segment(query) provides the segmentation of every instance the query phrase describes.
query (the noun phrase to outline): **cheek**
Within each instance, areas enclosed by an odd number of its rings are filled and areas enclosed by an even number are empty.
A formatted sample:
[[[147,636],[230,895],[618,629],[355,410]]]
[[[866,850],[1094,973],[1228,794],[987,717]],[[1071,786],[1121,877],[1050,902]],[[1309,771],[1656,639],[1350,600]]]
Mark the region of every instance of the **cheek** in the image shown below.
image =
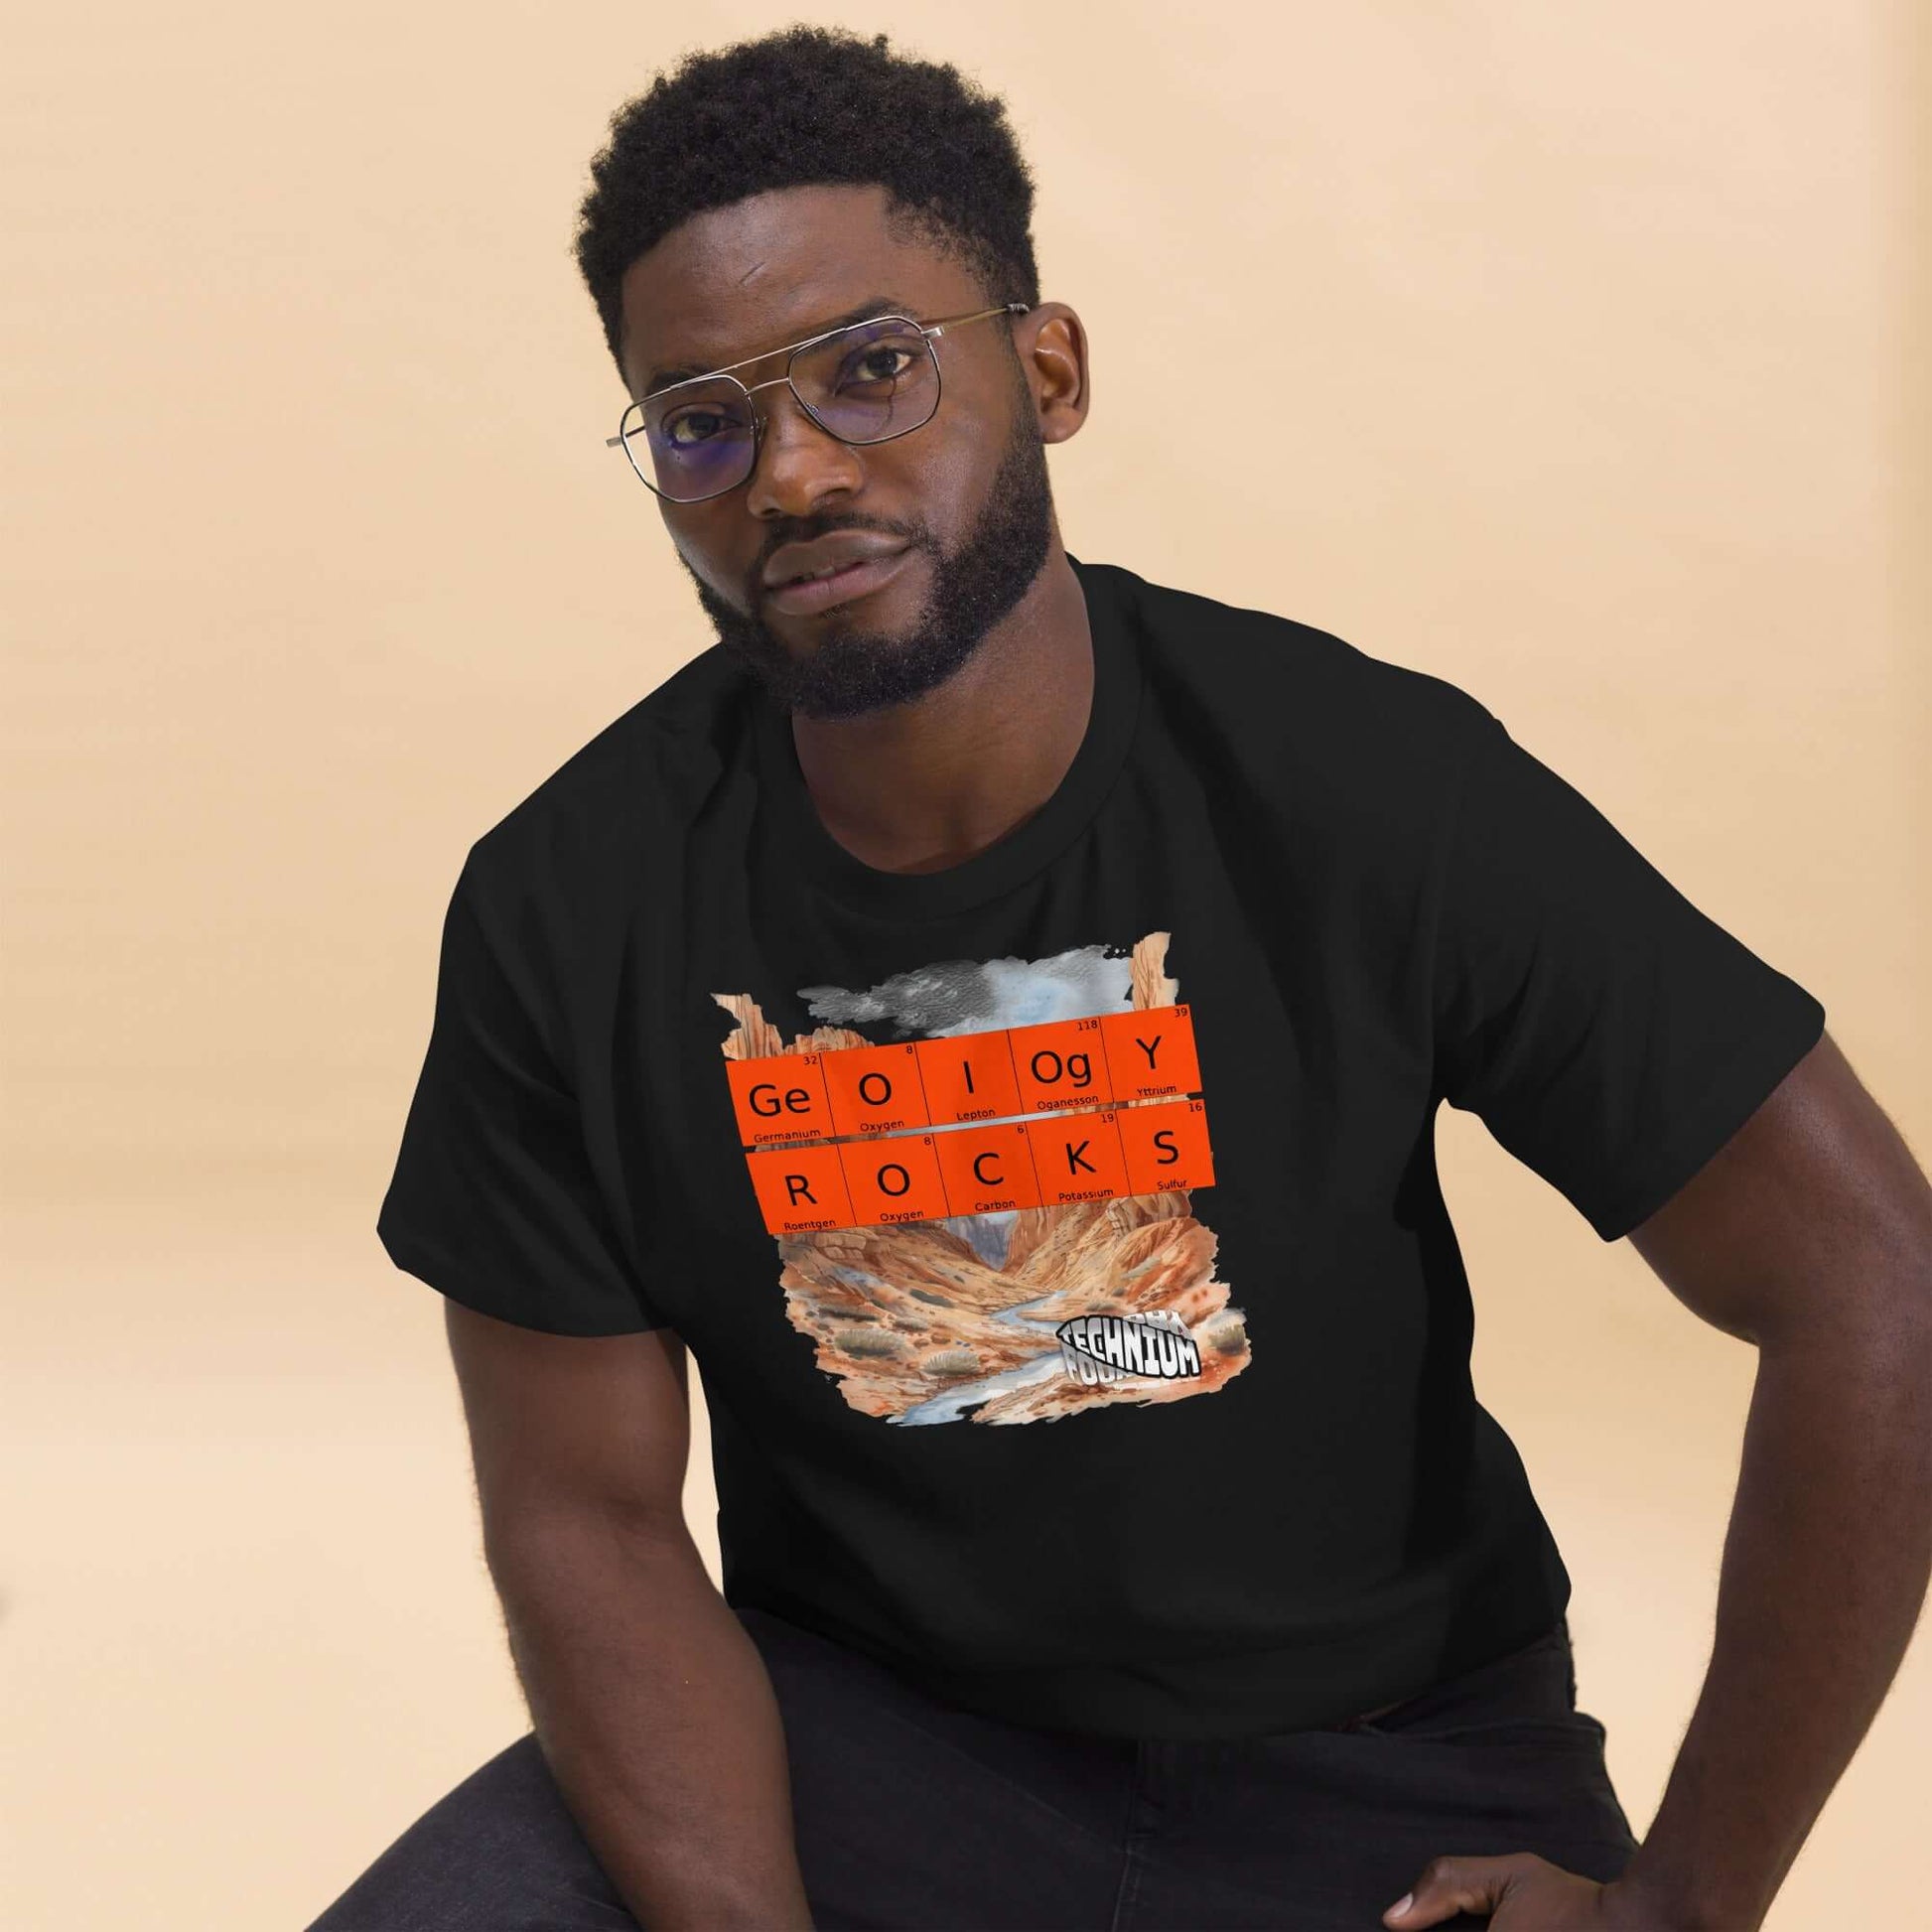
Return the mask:
[[[941,407],[927,429],[937,433],[938,444],[954,459],[975,468],[992,468],[1012,431],[1014,400],[1007,387],[992,381],[952,381],[947,384]]]
[[[707,526],[703,522],[660,504],[660,516],[675,553],[690,573],[717,594],[735,604],[741,602],[745,575],[756,547],[741,561],[728,535]]]
[[[664,513],[663,520],[674,552],[687,569],[708,583],[714,580],[699,545],[673,522],[670,513]]]
[[[990,413],[979,413],[949,392],[938,415],[918,432],[902,441],[903,454],[890,475],[882,471],[875,483],[906,502],[910,513],[944,543],[964,533],[981,513],[992,476],[997,470],[1010,422],[996,406]],[[894,446],[882,446],[880,453],[884,457]]]

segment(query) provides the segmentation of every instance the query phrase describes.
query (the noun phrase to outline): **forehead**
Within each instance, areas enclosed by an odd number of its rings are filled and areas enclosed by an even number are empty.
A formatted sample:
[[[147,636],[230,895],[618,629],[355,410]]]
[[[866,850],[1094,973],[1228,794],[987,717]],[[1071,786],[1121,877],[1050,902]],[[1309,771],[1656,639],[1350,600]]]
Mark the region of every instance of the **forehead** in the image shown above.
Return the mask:
[[[884,188],[840,185],[775,190],[692,216],[666,235],[627,269],[621,283],[624,377],[633,397],[684,375],[722,367],[809,336],[860,305],[885,296],[919,318],[980,307],[983,294],[971,271],[902,219],[890,219]]]

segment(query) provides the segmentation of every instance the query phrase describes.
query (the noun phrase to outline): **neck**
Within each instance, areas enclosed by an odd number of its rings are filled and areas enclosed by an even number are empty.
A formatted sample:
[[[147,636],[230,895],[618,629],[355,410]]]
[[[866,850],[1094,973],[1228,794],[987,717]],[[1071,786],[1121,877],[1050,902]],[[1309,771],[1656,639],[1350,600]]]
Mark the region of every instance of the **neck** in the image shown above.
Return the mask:
[[[792,733],[801,771],[827,833],[862,862],[888,872],[926,873],[957,866],[975,856],[1032,816],[1059,785],[1085,735],[1093,686],[1093,653],[1084,595],[1055,531],[1038,577],[952,678],[916,700],[848,719],[828,720],[792,714]]]

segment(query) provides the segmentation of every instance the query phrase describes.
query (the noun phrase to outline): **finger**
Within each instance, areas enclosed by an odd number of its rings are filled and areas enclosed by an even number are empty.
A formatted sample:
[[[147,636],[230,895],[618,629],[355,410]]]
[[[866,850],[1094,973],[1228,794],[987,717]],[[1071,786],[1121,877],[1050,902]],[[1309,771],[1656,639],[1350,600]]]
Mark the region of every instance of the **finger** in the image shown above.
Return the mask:
[[[1461,1911],[1494,1912],[1511,1887],[1537,1862],[1532,1855],[1515,1855],[1505,1858],[1438,1858],[1429,1862],[1409,1894],[1386,1909],[1382,1921],[1399,1932],[1435,1925]]]

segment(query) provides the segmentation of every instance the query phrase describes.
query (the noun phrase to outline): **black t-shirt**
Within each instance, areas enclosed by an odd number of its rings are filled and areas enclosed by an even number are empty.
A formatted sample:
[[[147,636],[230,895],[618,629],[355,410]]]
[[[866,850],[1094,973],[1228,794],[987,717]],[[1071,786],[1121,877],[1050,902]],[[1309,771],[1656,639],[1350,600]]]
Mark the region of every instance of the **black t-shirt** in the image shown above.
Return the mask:
[[[1561,1616],[1570,1585],[1512,1446],[1470,1389],[1471,1297],[1433,1159],[1438,1103],[1469,1109],[1609,1240],[1640,1223],[1706,1162],[1822,1035],[1822,1007],[1690,904],[1587,803],[1461,691],[1305,625],[1075,561],[1095,640],[1095,698],[1083,742],[1055,793],[993,847],[940,873],[885,874],[841,848],[815,815],[784,714],[717,643],[605,729],[470,848],[446,915],[432,1035],[377,1232],[395,1263],[463,1305],[532,1328],[591,1337],[671,1325],[699,1360],[711,1412],[725,1593],[847,1642],[940,1697],[1018,1724],[1125,1737],[1219,1738],[1339,1721],[1524,1645]]]

